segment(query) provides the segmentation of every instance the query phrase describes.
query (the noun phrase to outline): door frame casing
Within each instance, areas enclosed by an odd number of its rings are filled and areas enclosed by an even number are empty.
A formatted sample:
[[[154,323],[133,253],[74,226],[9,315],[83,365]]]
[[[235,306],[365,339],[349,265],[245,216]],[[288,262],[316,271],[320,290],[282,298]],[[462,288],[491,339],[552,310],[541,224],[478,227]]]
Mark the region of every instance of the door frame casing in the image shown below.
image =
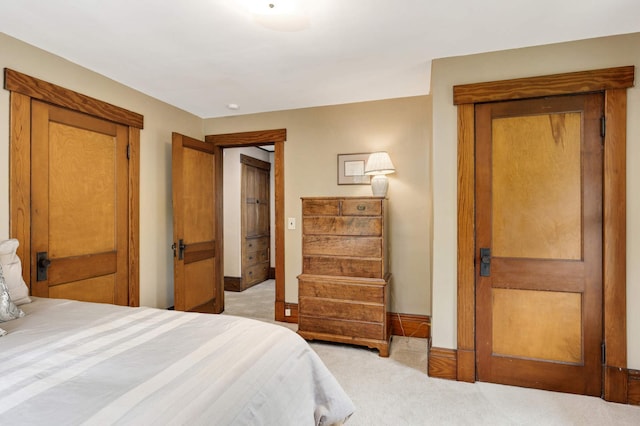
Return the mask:
[[[222,149],[227,148],[274,144],[274,155],[275,243],[275,320],[285,322],[298,322],[294,316],[285,316],[285,310],[287,306],[285,302],[285,249],[284,226],[285,221],[284,214],[284,143],[286,139],[286,129],[272,129],[234,133],[206,135],[204,141],[213,143],[216,156],[216,198],[222,201],[223,187],[223,172]],[[218,221],[216,234],[220,236],[216,249],[218,253],[222,253],[223,247],[223,203],[219,202],[216,206]]]
[[[626,89],[634,85],[634,66],[622,67],[492,82],[453,86],[453,99],[458,111],[458,224],[457,253],[457,345],[456,380],[474,382],[476,377],[475,322],[475,265],[477,255],[475,248],[475,104],[480,103],[593,92],[604,93],[606,129],[604,141],[603,221],[603,314],[605,353],[603,395],[605,400],[625,403],[627,399],[626,278]]]
[[[48,82],[5,68],[4,77],[4,88],[10,91],[10,192],[9,196],[10,212],[10,235],[20,241],[17,254],[23,261],[23,278],[30,287],[31,279],[31,151],[31,100],[35,99],[127,126],[129,136],[128,193],[128,296],[129,306],[139,306],[139,221],[140,131],[143,127],[144,119],[141,115]]]

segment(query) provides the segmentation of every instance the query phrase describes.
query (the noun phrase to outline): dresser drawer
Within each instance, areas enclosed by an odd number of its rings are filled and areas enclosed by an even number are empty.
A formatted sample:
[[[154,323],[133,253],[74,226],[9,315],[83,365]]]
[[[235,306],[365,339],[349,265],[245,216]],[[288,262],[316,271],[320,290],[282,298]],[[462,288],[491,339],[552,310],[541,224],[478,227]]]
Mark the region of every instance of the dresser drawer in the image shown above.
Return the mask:
[[[383,278],[382,259],[377,259],[338,257],[312,256],[303,256],[303,273],[308,274],[370,278]]]
[[[329,255],[342,256],[365,257],[381,257],[383,248],[382,243],[382,239],[378,237],[338,236],[313,235],[303,236],[303,255]]]
[[[375,322],[382,323],[387,315],[383,304],[373,304],[343,300],[339,300],[311,297],[299,297],[299,313],[308,316],[315,316],[325,318],[346,320]]]
[[[265,250],[269,247],[269,237],[259,237],[257,238],[247,238],[245,241],[245,251],[248,252],[256,251]]]
[[[385,333],[384,325],[380,323],[376,323],[356,321],[330,319],[326,318],[312,317],[301,315],[299,317],[299,330],[304,332],[321,333],[332,335],[347,336],[355,338],[372,339],[384,340],[386,338]]]
[[[340,201],[336,199],[302,199],[302,212],[303,216],[319,216],[324,215],[335,216],[339,214],[340,210]]]
[[[382,213],[382,200],[361,200],[343,200],[342,205],[341,214],[345,216],[380,216]]]
[[[299,297],[310,297],[343,300],[358,302],[379,303],[381,306],[384,302],[384,293],[385,285],[379,285],[355,284],[342,281],[333,281],[322,279],[317,279],[312,276],[308,278],[299,278]]]
[[[314,217],[303,217],[303,233],[307,235],[339,235],[362,236],[375,236],[380,237],[382,234],[382,221],[380,217],[357,217],[353,216],[327,217],[318,216]]]
[[[251,266],[250,266],[245,269],[246,273],[245,279],[247,284],[252,284],[252,283],[265,281],[268,277],[269,267],[269,262],[264,262]]]
[[[250,266],[255,264],[269,261],[269,252],[267,248],[255,251],[245,251],[244,256],[244,264]]]

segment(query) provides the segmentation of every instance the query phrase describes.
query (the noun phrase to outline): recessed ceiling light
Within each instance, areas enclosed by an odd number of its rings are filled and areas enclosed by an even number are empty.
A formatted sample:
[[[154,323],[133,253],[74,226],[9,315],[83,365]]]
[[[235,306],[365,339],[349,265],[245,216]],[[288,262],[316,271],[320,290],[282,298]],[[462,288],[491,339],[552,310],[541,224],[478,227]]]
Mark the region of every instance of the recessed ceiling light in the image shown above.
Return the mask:
[[[237,110],[239,109],[239,105],[234,103],[229,103],[228,105],[227,103],[227,108],[231,110]]]

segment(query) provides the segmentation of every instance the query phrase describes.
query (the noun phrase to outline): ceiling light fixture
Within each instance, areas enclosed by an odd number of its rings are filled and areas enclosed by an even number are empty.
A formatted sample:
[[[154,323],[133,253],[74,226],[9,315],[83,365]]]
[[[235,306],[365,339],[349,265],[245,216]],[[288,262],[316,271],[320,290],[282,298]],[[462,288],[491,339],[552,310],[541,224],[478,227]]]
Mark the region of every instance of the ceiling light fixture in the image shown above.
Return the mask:
[[[309,27],[309,19],[303,8],[301,0],[238,0],[239,4],[250,14],[255,22],[262,26],[272,30],[289,32],[294,31],[300,31]]]

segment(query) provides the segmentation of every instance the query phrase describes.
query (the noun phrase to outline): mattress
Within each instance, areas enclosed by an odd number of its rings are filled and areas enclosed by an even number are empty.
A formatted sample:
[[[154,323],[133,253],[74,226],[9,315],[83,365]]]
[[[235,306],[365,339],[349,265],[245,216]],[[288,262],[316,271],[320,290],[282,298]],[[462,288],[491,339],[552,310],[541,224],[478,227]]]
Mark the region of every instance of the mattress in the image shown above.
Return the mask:
[[[1,324],[8,334],[0,338],[0,424],[26,425],[31,424],[99,425],[116,424],[298,425],[339,424],[347,420],[355,408],[350,399],[310,346],[294,332],[284,327],[255,320],[224,315],[189,313],[149,308],[137,308],[55,299],[35,298],[32,303],[21,306],[27,316]]]

